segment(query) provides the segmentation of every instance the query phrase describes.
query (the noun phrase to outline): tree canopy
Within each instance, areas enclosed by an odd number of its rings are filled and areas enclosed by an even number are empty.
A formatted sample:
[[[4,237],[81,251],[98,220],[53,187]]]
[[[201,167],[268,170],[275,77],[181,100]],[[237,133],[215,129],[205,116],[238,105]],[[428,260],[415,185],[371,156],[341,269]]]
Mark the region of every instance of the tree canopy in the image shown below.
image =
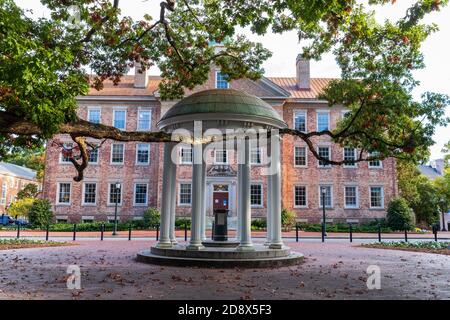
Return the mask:
[[[428,25],[423,22],[425,16],[447,4],[449,0],[417,0],[398,21],[376,22],[372,5],[396,5],[394,0],[369,0],[365,6],[358,1],[339,0],[321,1],[242,0],[232,1],[208,0],[170,0],[159,2],[160,12],[158,18],[145,15],[143,20],[137,20],[121,15],[120,6],[125,4],[118,0],[40,0],[51,12],[49,18],[32,19],[11,0],[0,0],[0,156],[7,154],[11,148],[37,146],[58,133],[69,134],[76,143],[72,160],[78,172],[77,180],[81,180],[88,161],[89,146],[86,137],[124,141],[164,142],[171,140],[169,136],[160,132],[126,132],[101,124],[93,124],[78,118],[76,114],[77,96],[87,95],[90,85],[100,90],[107,78],[117,84],[122,76],[138,62],[143,69],[156,64],[161,71],[162,81],[158,88],[162,99],[174,99],[182,97],[185,90],[204,83],[212,66],[218,66],[229,79],[247,78],[258,79],[264,72],[261,64],[272,55],[262,44],[253,42],[238,33],[239,28],[250,28],[252,32],[262,35],[268,32],[280,33],[295,30],[304,46],[302,54],[305,58],[318,59],[325,53],[332,52],[342,72],[341,79],[332,81],[320,97],[329,101],[330,107],[344,104],[350,111],[335,130],[305,133],[289,129],[282,132],[300,137],[305,141],[316,158],[326,161],[318,155],[311,141],[314,136],[326,135],[342,145],[354,147],[360,150],[358,161],[389,157],[418,161],[427,157],[435,127],[450,122],[443,114],[450,101],[448,96],[430,92],[424,93],[420,101],[414,101],[412,91],[418,84],[413,75],[413,71],[424,67],[421,45],[426,38],[438,28],[435,24]],[[216,42],[224,43],[224,50],[217,53],[210,44]],[[373,151],[378,151],[377,156],[366,156]],[[91,68],[94,75],[88,75],[87,66]],[[343,161],[330,161],[336,166]],[[150,6],[156,2],[146,2]]]

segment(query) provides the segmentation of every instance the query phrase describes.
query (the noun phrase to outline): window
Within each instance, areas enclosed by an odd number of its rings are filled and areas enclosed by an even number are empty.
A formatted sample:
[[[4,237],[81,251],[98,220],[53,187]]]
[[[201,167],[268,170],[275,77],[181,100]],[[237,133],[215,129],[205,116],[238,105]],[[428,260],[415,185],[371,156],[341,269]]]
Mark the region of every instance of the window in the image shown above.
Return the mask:
[[[261,148],[256,148],[251,150],[251,164],[261,164]]]
[[[300,111],[295,111],[294,114],[294,127],[295,129],[300,131],[305,132],[307,131],[307,112],[304,110]]]
[[[111,163],[116,164],[123,164],[124,160],[124,144],[112,144],[111,147]]]
[[[306,186],[295,186],[294,193],[294,206],[297,207],[306,207],[307,205],[307,201]]]
[[[192,149],[191,147],[182,147],[180,151],[180,154],[181,164],[192,164],[193,160],[193,156]]]
[[[191,184],[189,183],[182,183],[180,184],[179,193],[179,204],[182,205],[190,205],[191,203]]]
[[[227,164],[228,162],[228,154],[227,150],[216,150],[215,153],[215,163],[218,164]]]
[[[84,183],[83,188],[84,188],[83,197],[83,204],[96,204],[96,183]]]
[[[295,166],[307,166],[307,158],[306,147],[297,147],[297,145],[294,149],[294,162]]]
[[[346,119],[350,114],[350,110],[342,110],[341,113],[341,119]]]
[[[250,194],[250,200],[251,206],[262,206],[262,185],[258,184],[253,184],[251,185]]]
[[[150,157],[150,145],[148,144],[137,144],[136,147],[136,164],[149,164],[150,160],[149,155]]]
[[[99,150],[98,148],[92,149],[90,147],[89,152],[89,163],[98,163],[98,158]]]
[[[357,208],[358,206],[358,190],[357,186],[345,186],[344,191],[345,208]]]
[[[320,206],[322,209],[323,205],[323,198],[325,198],[325,206],[327,208],[331,208],[332,206],[332,186],[319,186],[319,190]],[[324,197],[322,193],[323,189],[325,189],[325,197]]]
[[[61,155],[60,162],[63,163],[71,163],[70,160],[71,152],[70,150],[72,149],[73,145],[72,143],[64,143],[61,151]]]
[[[8,183],[4,182],[2,184],[2,189],[0,201],[1,204],[5,204],[6,203],[7,189],[7,184]]]
[[[317,131],[321,132],[319,131],[329,130],[329,119],[330,113],[325,111],[318,111],[317,114]]]
[[[149,110],[139,110],[138,113],[138,122],[137,129],[140,130],[150,130],[151,128],[151,111]]]
[[[373,208],[383,208],[384,206],[384,199],[383,188],[381,187],[370,187],[370,207]]]
[[[116,188],[116,183],[111,183],[109,184],[108,193],[108,205],[115,205],[117,200],[117,204],[120,205],[122,204],[121,199],[122,201],[122,196],[121,198],[122,192],[122,184],[119,183],[119,188]]]
[[[101,122],[101,109],[97,108],[93,109],[88,109],[88,121],[92,123],[97,123],[97,124]]]
[[[125,130],[126,126],[126,110],[114,110],[113,113],[113,126],[121,130]]]
[[[371,160],[368,165],[370,169],[371,168],[382,168],[382,161],[380,160]],[[375,157],[379,156],[379,152],[371,152],[370,154],[369,152],[369,157]]]
[[[59,183],[58,186],[58,199],[57,203],[60,204],[70,204],[71,184],[69,183]]]
[[[138,183],[136,184],[135,185],[135,189],[134,204],[137,205],[146,205],[147,203],[147,184],[142,183]]]
[[[225,75],[218,71],[216,73],[216,88],[219,89],[227,89],[229,88],[229,84],[227,79]]]
[[[319,156],[324,158],[330,160],[330,147],[318,147],[318,152]],[[319,167],[328,167],[332,166],[326,161],[324,160],[319,160]]]
[[[352,148],[348,148],[346,147],[343,149],[344,167],[356,167],[356,149]]]

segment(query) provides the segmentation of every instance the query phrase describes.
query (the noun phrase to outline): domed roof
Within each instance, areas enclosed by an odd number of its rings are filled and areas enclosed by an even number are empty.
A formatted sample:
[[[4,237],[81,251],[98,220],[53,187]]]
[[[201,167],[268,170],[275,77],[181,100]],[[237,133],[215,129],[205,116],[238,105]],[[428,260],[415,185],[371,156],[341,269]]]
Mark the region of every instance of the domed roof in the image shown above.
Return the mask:
[[[257,123],[267,123],[279,128],[286,127],[282,117],[267,103],[261,99],[245,92],[233,89],[213,89],[195,93],[183,99],[170,108],[160,120],[160,124],[171,122],[170,119],[178,118],[184,116],[199,115],[194,119],[205,120],[206,114],[208,119],[212,118],[213,114],[217,114],[219,120],[227,120],[222,117],[232,116],[243,121],[253,121]]]

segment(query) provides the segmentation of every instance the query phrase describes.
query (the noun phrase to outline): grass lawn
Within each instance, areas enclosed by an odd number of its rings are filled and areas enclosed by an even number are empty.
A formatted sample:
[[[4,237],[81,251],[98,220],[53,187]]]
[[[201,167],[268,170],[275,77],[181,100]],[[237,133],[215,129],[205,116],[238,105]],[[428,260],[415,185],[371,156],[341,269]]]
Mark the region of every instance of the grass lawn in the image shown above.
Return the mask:
[[[422,241],[417,242],[385,242],[369,244],[362,244],[361,246],[368,248],[386,249],[399,250],[419,252],[432,253],[439,254],[450,255],[450,242],[444,242]]]
[[[44,241],[37,240],[15,239],[0,239],[0,250],[5,250],[16,249],[27,248],[44,247],[65,246],[72,245],[72,244],[64,242]]]

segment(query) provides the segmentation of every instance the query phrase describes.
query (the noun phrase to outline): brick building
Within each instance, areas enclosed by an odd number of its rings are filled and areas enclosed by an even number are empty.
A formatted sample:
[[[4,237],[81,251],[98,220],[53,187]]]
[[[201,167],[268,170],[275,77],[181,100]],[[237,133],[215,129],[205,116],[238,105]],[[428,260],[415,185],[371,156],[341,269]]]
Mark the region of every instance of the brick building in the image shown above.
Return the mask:
[[[91,154],[91,162],[85,172],[85,179],[78,184],[71,179],[77,172],[62,154],[60,148],[55,146],[49,141],[46,153],[46,168],[42,193],[52,202],[57,219],[71,221],[113,220],[115,203],[117,198],[120,219],[139,219],[147,207],[160,207],[162,187],[162,144],[105,142],[97,152]],[[321,220],[321,205],[320,188],[325,187],[327,191],[325,201],[328,216],[331,222],[344,221],[363,222],[370,219],[384,217],[387,204],[397,193],[396,170],[395,158],[343,166],[330,166],[319,163],[299,138],[284,135],[282,143],[282,206],[295,212],[299,221],[317,222]],[[257,96],[271,105],[282,117],[289,127],[305,131],[317,131],[335,128],[336,124],[345,114],[345,108],[341,106],[329,108],[327,102],[316,98],[331,79],[310,78],[309,61],[298,58],[296,62],[296,78],[264,77],[256,82],[246,79],[227,82],[219,70],[212,69],[208,81],[203,85],[195,88],[195,92],[215,88],[221,89],[230,88],[241,90]],[[156,131],[156,124],[161,116],[178,101],[161,101],[158,96],[157,88],[160,78],[139,73],[133,76],[125,76],[117,87],[108,82],[102,91],[91,90],[88,96],[79,97],[78,116],[93,122],[99,122],[130,131]],[[206,206],[207,215],[211,217],[214,204],[219,200],[229,209],[232,217],[236,217],[236,153],[231,151],[217,149],[210,152],[211,165],[207,167],[207,183]],[[191,194],[192,154],[189,146],[179,148],[177,183],[177,216],[190,216]],[[266,179],[259,174],[267,151],[263,148],[252,150],[252,183],[251,192],[252,214],[254,218],[266,216]],[[350,160],[356,158],[356,150],[341,147],[332,143],[328,137],[320,137],[313,140],[319,153],[334,160]],[[70,144],[70,137],[62,135],[55,138]],[[119,194],[114,187],[118,182],[121,186]]]
[[[0,162],[0,214],[6,214],[6,210],[10,205],[13,202],[17,199],[17,193],[24,188],[27,184],[32,183],[38,185],[38,191],[41,187],[39,183],[36,178],[36,172],[28,168],[9,163],[4,162]]]

